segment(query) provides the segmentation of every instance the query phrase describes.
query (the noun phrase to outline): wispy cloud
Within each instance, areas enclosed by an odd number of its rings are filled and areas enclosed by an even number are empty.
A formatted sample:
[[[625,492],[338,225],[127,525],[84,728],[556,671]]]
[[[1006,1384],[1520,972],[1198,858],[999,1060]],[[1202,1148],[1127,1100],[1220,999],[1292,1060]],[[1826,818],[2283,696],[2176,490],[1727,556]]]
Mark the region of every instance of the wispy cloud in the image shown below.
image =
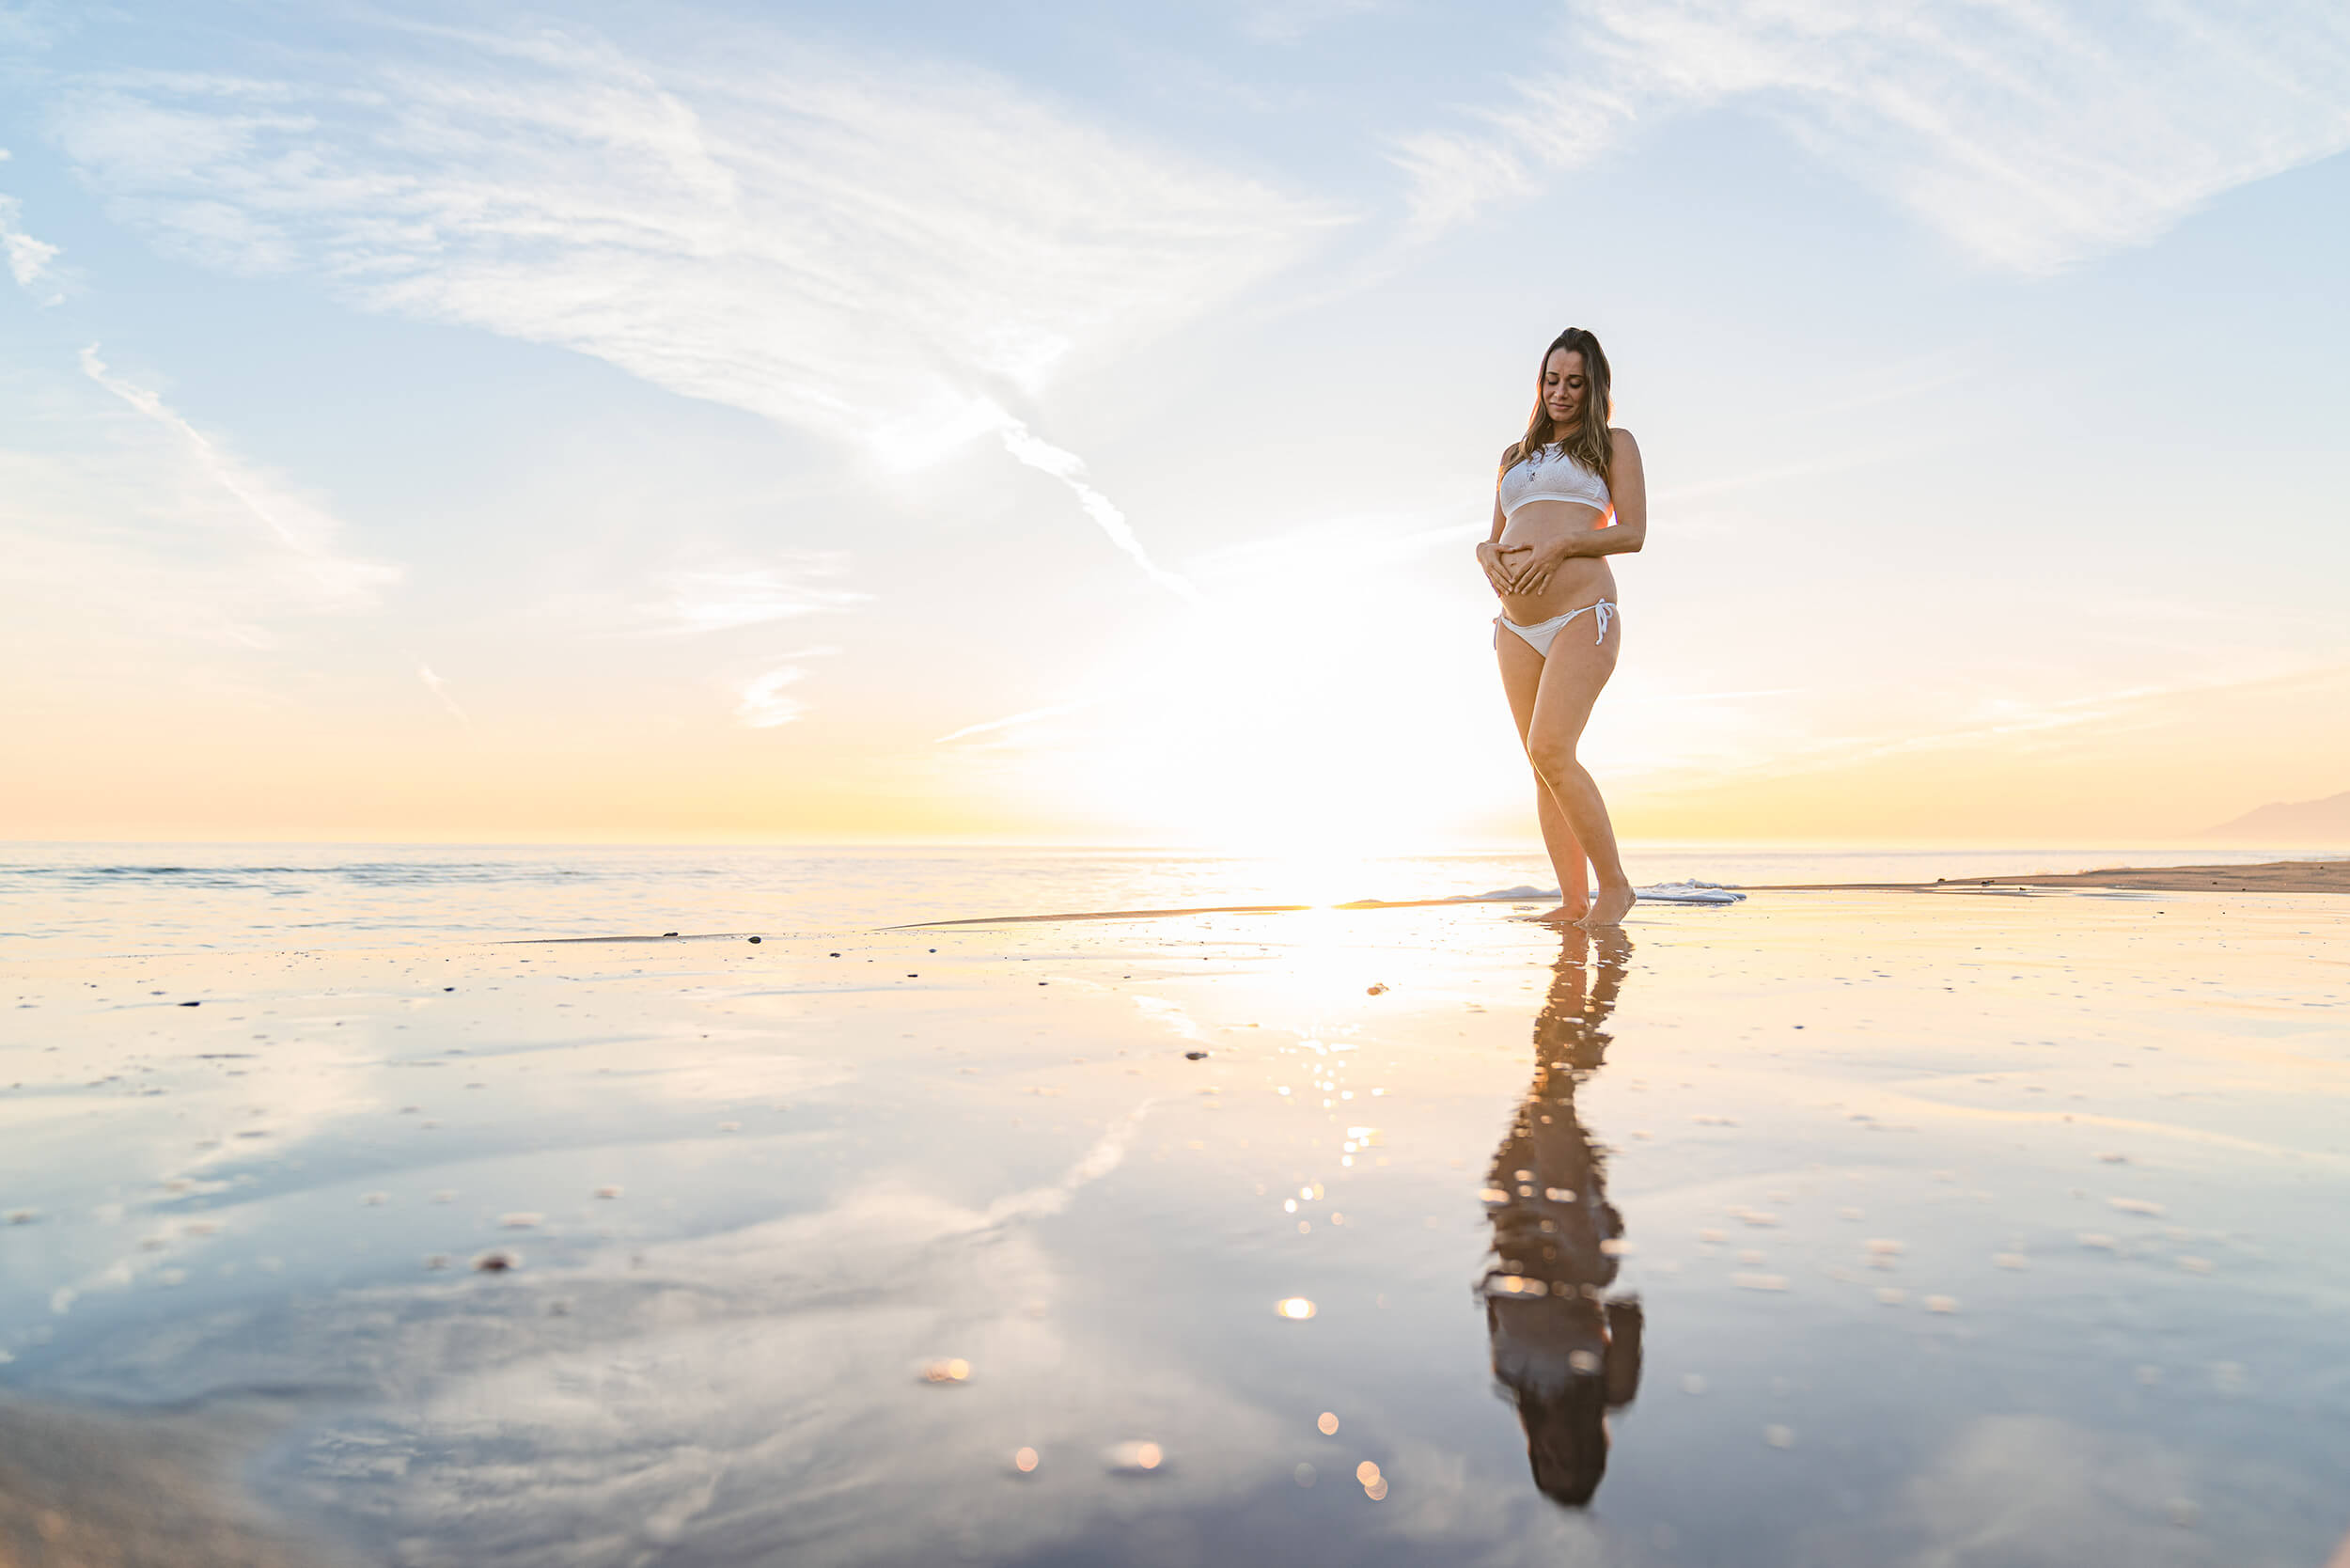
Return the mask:
[[[1026,724],[1079,712],[1094,706],[1101,698],[1082,700],[1045,706],[964,727],[936,738],[932,744],[946,744],[983,734],[996,732]]]
[[[1799,143],[1908,210],[1987,264],[2034,273],[2154,236],[2214,195],[2350,147],[2350,14],[2332,0],[2289,0],[2250,9],[2215,0],[2113,9],[2073,0],[1935,0],[1908,4],[1796,0],[1759,7],[1737,0],[1571,0],[1562,13],[1571,25],[1557,67],[1515,80],[1506,106],[1473,114],[1470,125],[1404,136],[1393,154],[1411,178],[1414,222],[1430,231],[1536,188],[1549,172],[1588,163],[1642,126],[1683,112],[1738,102],[1778,120]]]
[[[288,476],[239,454],[221,433],[185,417],[156,392],[148,376],[123,372],[93,351],[83,364],[46,368],[36,354],[0,377],[0,624],[24,654],[0,685],[19,695],[39,691],[62,735],[127,720],[279,711],[329,689],[338,651],[357,651],[373,641],[372,627],[400,568],[359,554],[330,505]],[[379,673],[380,649],[366,653],[370,688]]]
[[[2108,737],[2161,722],[2167,713],[2183,702],[2312,676],[2339,680],[2341,666],[2306,663],[2291,670],[2247,679],[2228,675],[2138,684],[2048,698],[2014,695],[1986,697],[1964,710],[1946,710],[1932,722],[1875,726],[1868,734],[1825,734],[1813,729],[1774,734],[1743,755],[1716,755],[1695,768],[1685,759],[1660,765],[1651,783],[1669,793],[1716,792],[1739,783],[1846,773],[1892,759],[1950,754],[2021,756],[2057,745],[2080,745],[2084,736]]]
[[[273,543],[282,575],[302,584],[306,608],[322,611],[363,609],[373,605],[382,590],[402,578],[399,567],[341,554],[336,543],[345,525],[321,507],[297,494],[284,479],[239,459],[168,406],[158,393],[111,370],[93,345],[81,350],[80,365],[86,377],[167,432],[201,478],[235,502],[240,512]]]
[[[1391,0],[1277,0],[1252,8],[1240,21],[1240,32],[1254,42],[1278,46],[1295,45],[1311,33],[1355,17],[1394,9]]]
[[[1774,687],[1714,692],[1674,693],[1651,696],[1645,699],[1652,702],[1700,702],[1747,699],[1780,696],[1801,695],[1813,689],[1809,687]]]
[[[11,277],[21,288],[39,296],[44,305],[59,304],[64,296],[52,286],[44,286],[43,280],[51,275],[52,265],[62,253],[60,246],[41,241],[24,230],[22,225],[22,202],[16,197],[0,194],[0,254]],[[7,162],[11,155],[7,149],[0,149],[0,162]]]
[[[808,671],[795,666],[784,666],[757,676],[744,685],[736,710],[737,720],[746,727],[760,729],[774,728],[798,720],[807,711],[806,703],[785,693],[786,688],[802,681]]]
[[[716,637],[728,651],[714,676],[728,692],[737,724],[769,729],[804,717],[810,705],[792,690],[810,674],[800,662],[838,654],[836,646],[809,646],[780,653],[760,630],[818,615],[847,612],[871,602],[872,595],[839,586],[852,562],[845,552],[800,550],[773,553],[761,563],[707,563],[654,574],[652,595],[636,601],[608,592],[559,595],[540,606],[543,612],[569,629],[589,637],[677,642]],[[745,669],[746,659],[760,660],[767,667]]]
[[[1333,220],[1329,212],[1253,181],[1104,134],[970,68],[862,60],[761,32],[735,35],[721,56],[651,65],[586,33],[430,35],[413,29],[380,51],[393,62],[298,83],[131,74],[84,84],[57,117],[60,144],[122,215],[170,247],[227,269],[315,274],[364,306],[472,326],[599,356],[659,385],[854,442],[890,461],[921,461],[971,439],[997,434],[1013,456],[1064,480],[1088,514],[1158,580],[1171,585],[1073,456],[1039,440],[1004,409],[1042,391],[1071,361],[1135,345],[1292,263]]]
[[[798,697],[787,694],[787,689],[804,681],[810,672],[796,661],[833,656],[840,651],[837,647],[818,646],[799,649],[781,656],[789,662],[748,679],[740,688],[735,713],[737,722],[747,728],[771,729],[796,721],[807,713],[809,705]]]
[[[1203,554],[1193,562],[1196,573],[1214,598],[1254,597],[1270,585],[1286,590],[1305,574],[1320,580],[1387,577],[1395,567],[1440,547],[1461,548],[1489,532],[1489,522],[1472,503],[1455,510],[1463,521],[1430,525],[1427,512],[1352,512],[1329,516],[1259,537],[1247,538]]]
[[[47,48],[70,32],[75,23],[85,18],[53,0],[24,0],[16,4],[0,4],[0,43],[30,51]]]
[[[1148,553],[1121,511],[1110,499],[1089,481],[1082,458],[1034,436],[1024,424],[1012,420],[1000,432],[1005,448],[1021,463],[1061,480],[1072,492],[1084,510],[1114,543],[1156,582],[1183,598],[1196,600],[1197,592],[1184,578],[1160,566]]]
[[[421,660],[415,660],[415,666],[420,681],[447,713],[462,723],[470,724],[470,719],[449,693],[447,681]]]
[[[55,259],[61,254],[60,247],[41,241],[24,231],[21,226],[21,203],[14,197],[0,196],[0,251],[5,253],[8,268],[16,284],[29,291],[37,291]],[[43,302],[53,304],[63,297],[51,290]]]
[[[1856,471],[1912,457],[1927,447],[1921,443],[1906,447],[1837,452],[1796,460],[1742,473],[1663,488],[1651,494],[1654,503],[1683,503],[1764,487],[1782,487],[1793,481]]]
[[[633,631],[641,636],[683,636],[770,623],[824,612],[844,610],[870,601],[871,595],[828,585],[847,572],[848,557],[838,552],[793,552],[781,563],[733,570],[694,570],[670,572],[661,579],[662,597],[635,609]]]

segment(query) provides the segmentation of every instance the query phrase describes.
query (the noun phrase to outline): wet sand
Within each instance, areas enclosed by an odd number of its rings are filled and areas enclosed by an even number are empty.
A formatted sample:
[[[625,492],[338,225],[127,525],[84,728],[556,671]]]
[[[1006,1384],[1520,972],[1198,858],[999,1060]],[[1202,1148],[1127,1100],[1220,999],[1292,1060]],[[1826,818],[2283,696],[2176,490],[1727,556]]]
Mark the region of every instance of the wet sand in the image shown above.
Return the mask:
[[[1869,890],[1955,891],[1990,887],[2098,888],[2144,891],[2302,893],[2350,893],[2350,860],[2329,861],[2282,861],[2253,865],[2223,865],[2101,869],[2074,873],[2009,875],[1929,883],[1790,884],[1761,890],[1790,891],[1847,891]]]
[[[245,1400],[202,1410],[90,1411],[0,1398],[0,1564],[17,1568],[348,1568],[352,1560],[337,1548],[301,1538],[243,1494],[240,1467],[284,1419],[266,1400]]]
[[[2331,1238],[2350,1178],[2350,996],[2338,962],[2350,907],[2325,897],[2085,890],[1969,900],[1876,892],[1759,893],[1737,908],[1637,910],[1622,940],[1585,944],[1480,905],[570,944],[465,944],[13,963],[0,1082],[0,1511],[24,1561],[145,1560],[27,1552],[19,1522],[86,1544],[178,1529],[183,1563],[292,1561],[289,1520],[360,1562],[478,1568],[791,1563],[1341,1561],[1359,1564],[2221,1565],[2324,1562],[2350,1522],[2333,1456],[2350,1449],[2350,1398],[2332,1375],[2350,1265]]]

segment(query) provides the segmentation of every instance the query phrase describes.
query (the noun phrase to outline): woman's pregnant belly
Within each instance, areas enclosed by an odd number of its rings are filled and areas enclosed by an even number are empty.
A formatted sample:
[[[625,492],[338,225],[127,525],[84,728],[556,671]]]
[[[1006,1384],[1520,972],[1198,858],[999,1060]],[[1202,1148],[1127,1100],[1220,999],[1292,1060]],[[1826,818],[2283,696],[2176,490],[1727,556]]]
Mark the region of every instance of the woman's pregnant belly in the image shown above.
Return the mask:
[[[1614,600],[1616,590],[1611,568],[1605,557],[1577,557],[1559,561],[1541,592],[1501,595],[1502,613],[1512,621],[1527,626],[1605,599]],[[1592,507],[1566,501],[1538,500],[1528,502],[1510,517],[1499,541],[1504,548],[1522,545],[1538,548],[1569,534],[1593,530],[1607,514]],[[1515,566],[1528,558],[1522,556],[1504,556],[1504,566]]]

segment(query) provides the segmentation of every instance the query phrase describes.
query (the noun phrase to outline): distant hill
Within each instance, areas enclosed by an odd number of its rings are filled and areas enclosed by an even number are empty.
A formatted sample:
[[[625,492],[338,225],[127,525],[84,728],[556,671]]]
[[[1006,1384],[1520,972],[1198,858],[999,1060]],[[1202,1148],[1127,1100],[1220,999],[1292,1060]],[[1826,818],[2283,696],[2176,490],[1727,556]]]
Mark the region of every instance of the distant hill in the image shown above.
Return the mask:
[[[2350,791],[2315,801],[2268,804],[2198,836],[2207,838],[2225,838],[2307,848],[2350,845]]]

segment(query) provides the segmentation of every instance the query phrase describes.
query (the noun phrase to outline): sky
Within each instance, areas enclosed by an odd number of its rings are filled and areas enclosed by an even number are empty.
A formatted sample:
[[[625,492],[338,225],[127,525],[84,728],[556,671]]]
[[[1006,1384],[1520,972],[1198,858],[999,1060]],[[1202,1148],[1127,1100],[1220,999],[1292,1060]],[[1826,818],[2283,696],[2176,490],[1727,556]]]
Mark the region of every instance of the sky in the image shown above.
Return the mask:
[[[1623,652],[1583,749],[1633,838],[2132,840],[2187,837],[2260,805],[2350,790],[2350,16],[2334,0],[2118,5],[2025,0],[1204,1],[1185,6],[547,6],[0,1],[0,839],[575,842],[982,840],[1401,851],[1531,840],[1531,785],[1493,670],[1490,592],[1476,568],[1498,450],[1523,427],[1541,348],[1570,323],[1600,334],[1652,487],[1649,545],[1618,562]]]

